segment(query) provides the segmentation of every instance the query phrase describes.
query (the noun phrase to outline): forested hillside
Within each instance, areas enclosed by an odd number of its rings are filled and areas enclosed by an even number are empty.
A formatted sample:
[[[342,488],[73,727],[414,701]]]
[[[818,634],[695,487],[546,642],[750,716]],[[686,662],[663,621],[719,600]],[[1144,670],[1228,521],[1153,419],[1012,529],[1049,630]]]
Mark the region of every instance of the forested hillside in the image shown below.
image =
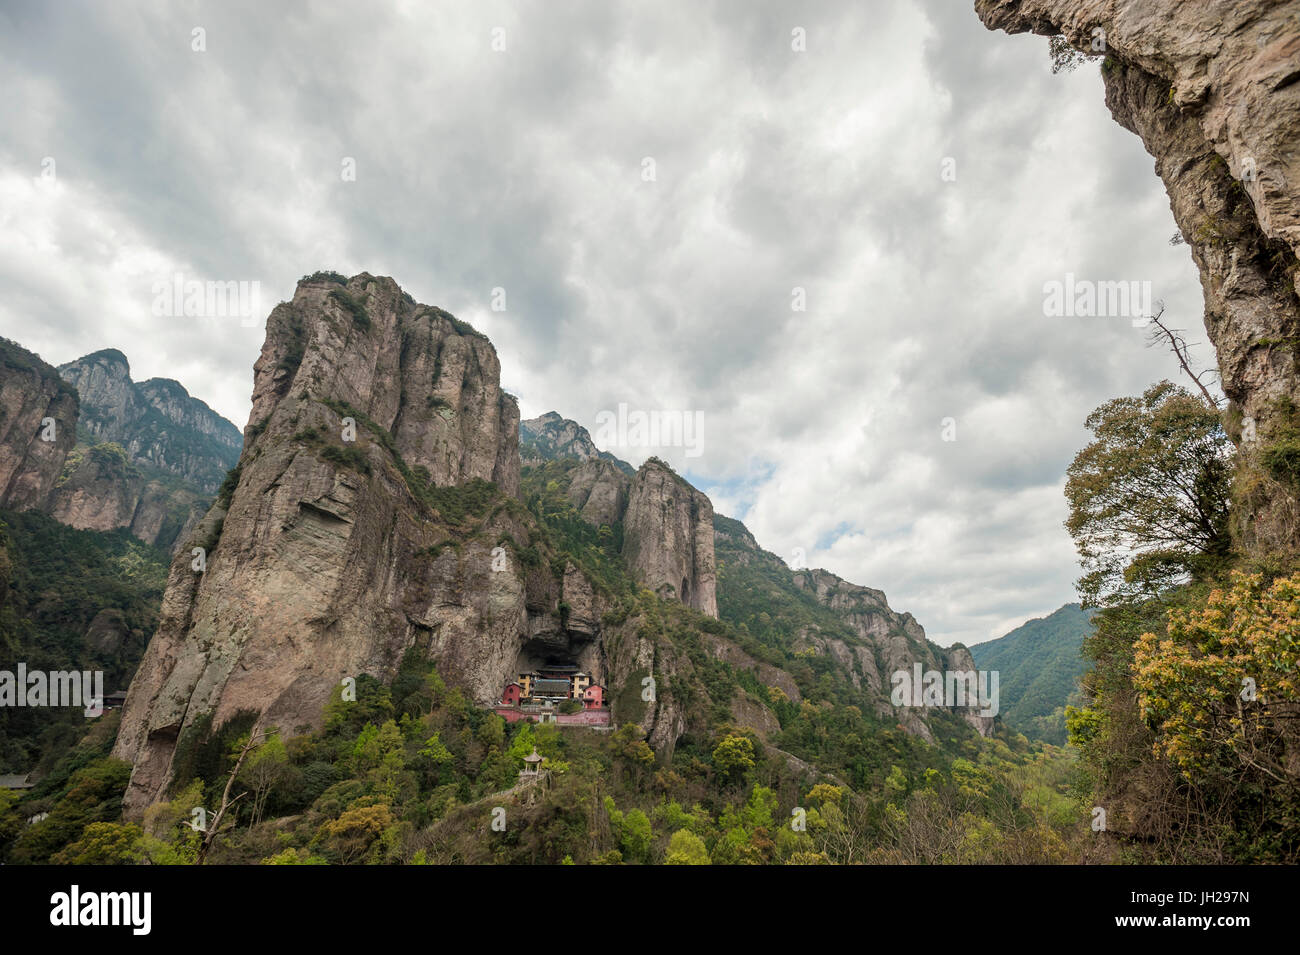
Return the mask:
[[[103,670],[105,692],[125,691],[157,623],[169,557],[134,538],[124,529],[108,532],[74,530],[39,512],[0,512],[0,669],[12,669],[16,661],[24,662],[29,671]],[[0,707],[0,773],[41,773],[88,729],[81,709],[12,707]]]
[[[1044,618],[1033,619],[997,639],[970,647],[972,656],[978,668],[1000,672],[1000,714],[1007,725],[1031,737],[1063,746],[1066,738],[1064,712],[1067,705],[1079,702],[1078,681],[1088,666],[1082,654],[1083,641],[1092,632],[1091,617],[1078,603],[1066,605]]]

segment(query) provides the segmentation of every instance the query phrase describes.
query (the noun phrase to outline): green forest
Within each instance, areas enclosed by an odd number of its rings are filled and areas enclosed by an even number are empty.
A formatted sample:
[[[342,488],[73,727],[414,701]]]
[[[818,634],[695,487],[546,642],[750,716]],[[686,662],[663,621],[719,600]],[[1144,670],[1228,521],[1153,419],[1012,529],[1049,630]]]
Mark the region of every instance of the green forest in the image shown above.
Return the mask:
[[[514,554],[527,566],[577,564],[611,603],[606,626],[634,622],[640,634],[689,662],[691,675],[662,687],[688,714],[686,730],[669,756],[652,751],[635,721],[611,731],[508,722],[474,704],[423,656],[411,650],[390,684],[362,675],[354,701],[335,694],[316,732],[290,736],[245,712],[218,726],[196,723],[179,740],[172,789],[140,822],[120,818],[130,767],[110,757],[117,712],[90,726],[55,719],[45,728],[5,723],[5,753],[14,765],[38,757],[43,774],[35,790],[0,793],[0,852],[7,863],[302,864],[402,863],[693,864],[1296,862],[1295,662],[1300,629],[1300,579],[1285,553],[1247,561],[1235,552],[1229,527],[1243,487],[1216,409],[1166,381],[1139,397],[1109,402],[1087,420],[1094,440],[1078,454],[1068,476],[1069,525],[1083,560],[1082,605],[1068,606],[976,651],[978,665],[1002,670],[1007,708],[986,739],[950,712],[933,714],[929,742],[881,716],[833,658],[794,649],[807,627],[852,642],[853,631],[800,587],[781,560],[756,548],[741,523],[717,517],[718,619],[636,587],[621,561],[622,527],[584,522],[565,494],[577,462],[562,460],[524,469],[519,502],[484,481],[443,489],[401,465],[413,493],[457,535],[474,537],[500,507],[519,508],[531,536]],[[75,532],[33,514],[6,514],[4,635],[8,646],[54,667],[85,659],[87,629],[104,612],[121,617],[123,639],[94,658],[124,681],[151,631],[165,578],[165,558],[124,536]],[[781,667],[797,684],[798,699],[708,652],[713,636],[731,641],[753,660]],[[761,702],[779,724],[761,733],[735,720],[735,705]],[[545,760],[535,778],[520,776],[534,750]],[[297,437],[325,449],[318,434]],[[1289,478],[1281,464],[1266,479]]]
[[[1005,722],[1030,738],[1062,745],[1066,742],[1065,706],[1081,702],[1079,681],[1088,668],[1082,653],[1083,642],[1092,631],[1091,615],[1078,604],[1069,604],[1044,618],[1031,620],[998,639],[970,647],[972,656],[979,669],[999,671],[1001,716]]]

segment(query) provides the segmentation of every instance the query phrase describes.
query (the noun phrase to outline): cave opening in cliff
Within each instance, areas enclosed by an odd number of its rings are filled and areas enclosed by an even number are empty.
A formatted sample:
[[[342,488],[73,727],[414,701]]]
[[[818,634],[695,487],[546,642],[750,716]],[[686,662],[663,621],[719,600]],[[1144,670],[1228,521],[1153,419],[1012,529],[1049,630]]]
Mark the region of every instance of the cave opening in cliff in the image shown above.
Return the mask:
[[[513,696],[517,702],[555,706],[569,700],[582,702],[591,687],[604,687],[604,667],[601,649],[594,637],[561,629],[537,634],[521,646],[502,699]]]

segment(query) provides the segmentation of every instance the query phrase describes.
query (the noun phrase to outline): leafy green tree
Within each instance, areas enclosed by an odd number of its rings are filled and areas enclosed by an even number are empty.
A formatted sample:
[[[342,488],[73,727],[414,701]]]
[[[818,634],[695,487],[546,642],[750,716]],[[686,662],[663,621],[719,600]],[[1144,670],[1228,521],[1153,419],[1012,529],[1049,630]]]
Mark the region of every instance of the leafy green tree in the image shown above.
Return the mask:
[[[143,831],[139,825],[111,822],[95,822],[87,825],[78,839],[53,855],[50,861],[56,864],[87,865],[121,865],[134,864],[140,860]]]
[[[1073,537],[1086,572],[1077,585],[1086,606],[1101,606],[1118,599],[1151,596],[1190,578],[1203,578],[1222,568],[1230,553],[1229,494],[1232,475],[1231,448],[1217,409],[1170,382],[1162,380],[1139,397],[1116,398],[1095,410],[1085,422],[1095,439],[1077,454],[1067,473],[1066,496],[1071,510],[1065,526]]]
[[[825,783],[817,783],[810,790],[807,797],[809,803],[815,805],[840,805],[844,795],[842,789]]]
[[[507,751],[507,756],[516,763],[516,768],[524,768],[523,760],[526,756],[530,755],[537,745],[537,740],[532,724],[524,722],[512,741]]]
[[[711,861],[705,844],[698,836],[686,829],[682,829],[675,832],[670,839],[665,863],[669,865],[710,865]]]
[[[760,829],[771,830],[775,824],[775,816],[778,806],[777,794],[770,788],[754,784],[749,798],[743,810],[744,825],[751,830]]]
[[[647,861],[653,833],[650,820],[640,808],[634,808],[625,814],[622,821],[620,845],[626,859],[638,861]]]
[[[116,820],[121,813],[121,801],[130,777],[131,765],[122,761],[109,758],[92,763],[73,774],[67,793],[50,811],[46,818],[26,828],[16,841],[12,853],[13,861],[21,863],[42,863],[48,861],[54,853],[78,839],[90,823]]]
[[[363,861],[375,846],[383,834],[394,822],[389,803],[381,801],[365,805],[357,805],[341,814],[338,819],[325,823],[318,832],[317,841],[327,852],[343,864],[353,864]]]
[[[18,799],[17,794],[10,790],[0,789],[0,859],[3,858],[9,847],[23,829],[24,821],[17,807]]]
[[[441,740],[439,732],[435,732],[424,744],[417,754],[418,762],[425,773],[426,784],[439,785],[444,781],[455,761],[454,755]]]
[[[305,849],[286,848],[281,852],[263,860],[263,864],[268,865],[328,865],[328,861],[321,856],[313,855]]]
[[[712,755],[714,765],[724,777],[729,779],[743,774],[755,766],[753,742],[747,737],[742,736],[728,735],[721,740],[715,748]]]
[[[645,741],[643,730],[635,724],[624,724],[614,733],[611,742],[615,752],[623,759],[635,767],[646,769],[653,766],[655,761],[654,752]]]
[[[146,810],[144,816],[144,833],[141,846],[144,861],[149,864],[178,865],[195,863],[202,841],[202,833],[193,827],[194,810],[204,805],[202,780],[195,779],[172,799],[157,803]]]
[[[253,797],[251,825],[256,825],[261,817],[268,798],[274,786],[285,778],[288,764],[288,758],[285,746],[278,733],[273,733],[252,752],[241,767],[239,781],[250,787]]]

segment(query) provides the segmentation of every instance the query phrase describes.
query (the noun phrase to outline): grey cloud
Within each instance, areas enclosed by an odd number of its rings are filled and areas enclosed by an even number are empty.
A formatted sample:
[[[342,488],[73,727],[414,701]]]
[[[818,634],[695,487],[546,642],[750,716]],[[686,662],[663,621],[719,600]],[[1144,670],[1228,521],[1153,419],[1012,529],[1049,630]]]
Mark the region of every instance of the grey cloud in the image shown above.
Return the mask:
[[[1082,419],[1101,401],[1177,371],[1122,321],[1050,321],[1042,315],[1042,282],[1070,269],[1080,276],[1149,278],[1185,327],[1199,328],[1199,290],[1186,251],[1166,246],[1173,220],[1140,142],[1109,120],[1095,66],[1052,77],[1044,39],[989,34],[965,2],[469,3],[279,9],[247,3],[10,5],[0,16],[0,78],[28,97],[0,104],[0,187],[21,200],[22,216],[2,220],[0,330],[59,362],[109,344],[126,351],[138,376],[171,375],[242,426],[261,331],[149,316],[148,289],[158,272],[183,267],[201,278],[261,280],[266,311],[304,274],[321,268],[389,274],[416,296],[483,324],[528,415],[555,408],[594,429],[596,412],[617,406],[695,408],[705,413],[705,456],[677,462],[779,554],[800,546],[842,577],[883,589],[941,641],[985,639],[1000,622],[1045,613],[1071,598],[1075,569],[1058,482],[1084,437]],[[67,192],[60,204],[26,187],[44,155],[56,155]],[[58,248],[33,252],[29,239],[48,228]],[[509,311],[488,311],[492,287],[507,289]],[[958,442],[940,442],[940,419],[957,418]],[[192,27],[207,28],[208,52],[189,51]],[[341,157],[357,159],[357,182],[339,181]],[[489,50],[492,27],[506,28],[507,52]],[[791,312],[792,287],[807,289],[808,311]],[[807,53],[789,49],[794,26],[807,29]],[[957,159],[957,182],[940,181],[943,157]],[[658,182],[640,180],[644,156],[656,159]]]

